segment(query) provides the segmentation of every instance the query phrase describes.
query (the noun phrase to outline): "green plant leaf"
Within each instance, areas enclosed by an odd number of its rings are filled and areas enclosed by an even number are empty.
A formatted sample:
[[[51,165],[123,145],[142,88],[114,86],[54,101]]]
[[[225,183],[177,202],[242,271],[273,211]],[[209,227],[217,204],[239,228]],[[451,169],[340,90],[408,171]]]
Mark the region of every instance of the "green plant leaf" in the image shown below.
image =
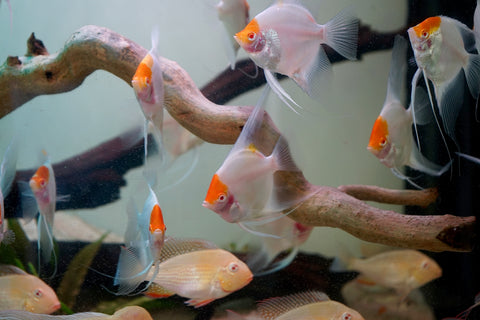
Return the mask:
[[[102,242],[108,233],[105,233],[96,241],[82,248],[72,259],[67,269],[57,290],[57,295],[64,304],[72,310],[76,302],[76,298],[79,293],[89,268],[93,260],[101,246]]]

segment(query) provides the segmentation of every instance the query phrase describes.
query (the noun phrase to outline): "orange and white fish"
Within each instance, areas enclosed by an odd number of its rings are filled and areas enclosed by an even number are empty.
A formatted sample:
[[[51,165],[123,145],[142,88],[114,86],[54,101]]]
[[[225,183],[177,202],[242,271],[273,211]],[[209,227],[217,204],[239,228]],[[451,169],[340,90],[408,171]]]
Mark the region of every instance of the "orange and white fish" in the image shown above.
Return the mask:
[[[65,196],[57,197],[55,177],[51,162],[44,150],[41,155],[43,163],[37,170],[30,180],[28,185],[23,182],[18,184],[22,192],[22,205],[23,215],[27,220],[33,218],[39,211],[39,216],[37,224],[38,236],[38,240],[39,270],[42,263],[41,257],[44,262],[49,262],[53,254],[55,271],[54,274],[56,273],[57,258],[54,250],[53,233],[54,214],[56,209],[56,202],[65,198]]]
[[[39,278],[29,274],[16,267],[8,265],[0,265],[0,310],[23,310],[35,313],[41,313],[48,314],[52,313],[60,308],[60,303],[54,291],[45,283]]]
[[[414,289],[418,288],[431,281],[438,278],[442,275],[442,270],[438,264],[431,258],[420,252],[415,250],[406,249],[404,250],[396,250],[381,253],[365,259],[360,259],[349,257],[339,257],[342,261],[338,260],[334,261],[333,270],[338,271],[342,269],[340,265],[342,262],[346,264],[346,269],[351,270],[358,271],[363,277],[368,279],[371,283],[396,290],[400,300],[406,298],[409,293]]]
[[[116,311],[113,315],[94,312],[85,312],[68,315],[54,315],[45,316],[47,315],[36,314],[26,311],[11,310],[5,311],[0,311],[0,319],[21,320],[27,319],[32,320],[133,320],[152,320],[152,318],[148,311],[141,307],[137,306],[128,306]]]
[[[145,118],[144,129],[144,139],[145,161],[147,166],[148,144],[147,138],[150,124],[153,128],[154,138],[159,147],[160,155],[164,164],[168,162],[163,146],[163,139],[162,135],[164,110],[164,89],[162,68],[158,56],[158,46],[159,30],[154,28],[151,35],[152,48],[143,59],[140,63],[131,81],[136,97],[140,105]],[[147,167],[145,171],[145,176],[151,185],[155,184],[152,169]]]
[[[326,89],[325,85],[331,82],[328,78],[331,72],[331,64],[321,44],[326,44],[348,59],[355,60],[356,56],[358,32],[358,19],[350,15],[347,11],[343,11],[324,25],[318,24],[308,10],[297,1],[286,0],[278,1],[253,18],[246,27],[235,35],[235,39],[257,65],[264,69],[266,80],[280,99],[296,112],[294,108],[288,101],[298,106],[288,94],[283,89],[272,73],[279,73],[287,76],[294,80],[308,95],[319,99],[322,91]]]
[[[320,320],[325,319],[352,320],[363,320],[364,318],[356,311],[336,301],[330,300],[328,296],[324,293],[319,291],[307,291],[285,296],[267,299],[257,304],[258,311],[264,320],[279,320],[302,319],[316,319]]]
[[[244,287],[252,280],[253,276],[247,265],[229,252],[223,249],[213,248],[207,241],[204,248],[199,248],[199,240],[193,242],[193,252],[188,243],[184,241],[179,244],[174,240],[166,241],[162,253],[164,260],[159,264],[158,271],[154,278],[152,283],[144,293],[150,297],[163,298],[176,294],[190,299],[185,303],[195,307],[201,307],[215,300],[223,297]],[[154,276],[151,270],[148,277]]]
[[[162,211],[155,193],[149,185],[149,195],[145,203],[141,213],[137,213],[132,201],[127,208],[128,220],[127,229],[125,235],[125,243],[126,247],[122,248],[117,268],[114,284],[119,286],[119,290],[116,294],[128,294],[137,288],[140,283],[146,279],[148,272],[155,263],[155,269],[154,274],[158,273],[158,265],[165,239],[166,226],[165,225]]]
[[[266,237],[262,237],[262,242],[261,246],[258,250],[247,255],[246,262],[252,272],[257,276],[269,274],[275,272],[284,268],[290,264],[296,256],[300,245],[306,241],[311,233],[314,227],[305,225],[295,221],[287,216],[256,227],[255,230],[260,229],[261,233],[275,235],[279,238]],[[280,253],[289,250],[289,254],[284,257],[281,260],[273,262]]]
[[[480,55],[469,53],[469,50],[476,49],[469,43],[475,43],[475,36],[472,30],[457,20],[443,16],[434,16],[426,19],[415,26],[408,29],[408,33],[418,68],[412,80],[411,102],[415,105],[415,95],[420,75],[423,75],[427,87],[432,108],[437,105],[445,132],[456,144],[455,127],[456,121],[462,105],[465,84],[465,80],[473,97],[478,100],[480,89],[479,84],[480,74]],[[428,84],[428,79],[432,82],[434,89],[433,95]],[[446,146],[447,144],[442,134]]]
[[[237,33],[244,29],[249,21],[249,3],[245,0],[220,0],[216,7],[219,20],[223,23],[226,32],[227,52],[231,66],[231,70],[235,69],[235,62],[237,52],[240,47],[233,37]]]
[[[249,223],[257,223],[261,220],[265,223],[285,215],[282,211],[295,206],[306,198],[292,195],[279,194],[283,186],[276,184],[274,180],[274,174],[278,171],[299,171],[290,155],[286,140],[281,136],[278,140],[270,156],[266,156],[256,148],[261,142],[259,133],[264,115],[264,102],[269,91],[267,86],[260,100],[252,112],[235,144],[222,165],[213,176],[204,201],[202,205],[218,214],[226,221],[232,223],[237,223],[242,227]]]
[[[412,127],[415,118],[415,124],[424,124],[429,122],[433,116],[431,111],[428,107],[428,98],[423,89],[417,87],[416,96],[416,105],[405,109],[401,97],[401,93],[404,79],[406,79],[407,67],[406,57],[408,45],[406,40],[402,36],[397,36],[394,42],[386,98],[382,109],[373,126],[369,142],[367,149],[374,155],[397,176],[410,182],[415,185],[410,179],[402,174],[400,170],[403,166],[407,166],[425,173],[436,176],[440,175],[447,170],[450,164],[443,167],[432,162],[422,155],[415,141],[412,131]]]
[[[18,145],[15,139],[10,142],[10,143],[6,151],[0,166],[0,243],[9,244],[13,242],[15,237],[14,233],[10,230],[5,230],[5,222],[4,217],[5,211],[4,204],[4,200],[10,191],[12,183],[15,177],[16,172],[17,152]]]

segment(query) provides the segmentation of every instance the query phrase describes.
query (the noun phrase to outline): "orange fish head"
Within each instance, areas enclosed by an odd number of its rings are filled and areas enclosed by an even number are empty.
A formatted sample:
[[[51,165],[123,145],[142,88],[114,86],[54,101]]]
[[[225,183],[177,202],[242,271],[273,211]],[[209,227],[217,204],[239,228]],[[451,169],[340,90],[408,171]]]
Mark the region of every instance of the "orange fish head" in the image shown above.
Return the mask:
[[[148,53],[138,66],[136,71],[132,79],[132,86],[137,96],[142,97],[146,95],[152,88],[151,84],[152,78],[152,69],[154,61]]]
[[[234,38],[242,48],[248,52],[253,53],[261,51],[265,45],[265,40],[261,32],[260,27],[255,17],[243,30],[235,34]]]
[[[50,173],[49,175],[49,170],[46,166],[42,166],[38,168],[38,169],[30,180],[29,184],[31,188],[34,192],[45,189],[47,186],[49,181]]]
[[[369,142],[367,148],[371,153],[380,158],[383,154],[388,148],[389,144],[388,137],[389,134],[387,121],[380,115],[376,120],[373,126]]]
[[[152,235],[154,232],[158,232],[165,233],[166,229],[166,227],[164,223],[163,215],[161,209],[158,204],[155,204],[151,212],[150,219],[149,230]]]
[[[254,278],[252,273],[246,264],[239,260],[235,261],[230,261],[218,274],[218,279],[220,286],[223,291],[228,293],[236,291],[242,288],[248,284]]]
[[[436,17],[430,17],[426,19],[412,28],[418,38],[422,39],[426,39],[430,37],[430,35],[436,32],[440,27],[441,22],[441,18],[438,16],[434,16]]]

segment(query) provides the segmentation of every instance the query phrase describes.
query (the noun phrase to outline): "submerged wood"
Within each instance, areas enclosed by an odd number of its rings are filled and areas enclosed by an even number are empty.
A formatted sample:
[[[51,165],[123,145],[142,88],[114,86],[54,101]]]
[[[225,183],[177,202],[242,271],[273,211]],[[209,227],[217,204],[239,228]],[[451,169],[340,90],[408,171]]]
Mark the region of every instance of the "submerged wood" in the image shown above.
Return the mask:
[[[363,240],[395,246],[436,251],[469,251],[473,248],[475,217],[460,217],[449,215],[409,216],[371,206],[358,199],[392,203],[391,197],[399,199],[397,203],[417,205],[417,196],[426,197],[417,191],[395,196],[391,191],[389,201],[382,192],[372,191],[371,187],[366,186],[361,194],[357,191],[363,188],[356,186],[356,193],[343,189],[311,185],[301,173],[278,172],[275,178],[285,185],[288,192],[299,194],[316,193],[290,214],[291,218],[308,225],[340,228]],[[60,53],[45,56],[41,55],[30,58],[18,58],[23,63],[10,65],[6,63],[0,67],[0,118],[38,95],[65,92],[78,87],[88,75],[97,70],[105,70],[119,77],[129,84],[138,64],[148,51],[111,30],[95,26],[85,26],[74,33]],[[163,70],[165,93],[165,106],[169,112],[180,124],[203,140],[218,144],[233,144],[240,133],[253,107],[249,106],[227,106],[215,104],[203,95],[186,72],[176,62],[160,57]],[[372,39],[380,43],[379,49],[385,49],[392,45],[395,32],[384,37],[361,27],[359,55],[371,49]],[[269,155],[280,133],[266,113],[261,131],[263,144],[257,147],[265,154]],[[235,90],[237,85],[244,88],[237,73],[206,86],[210,90],[208,97],[216,101],[229,99],[228,93],[223,94],[223,84],[227,83]],[[362,199],[365,193],[378,194],[368,199]],[[263,84],[262,80],[246,87],[250,88]],[[109,195],[105,194],[105,199],[110,199]]]

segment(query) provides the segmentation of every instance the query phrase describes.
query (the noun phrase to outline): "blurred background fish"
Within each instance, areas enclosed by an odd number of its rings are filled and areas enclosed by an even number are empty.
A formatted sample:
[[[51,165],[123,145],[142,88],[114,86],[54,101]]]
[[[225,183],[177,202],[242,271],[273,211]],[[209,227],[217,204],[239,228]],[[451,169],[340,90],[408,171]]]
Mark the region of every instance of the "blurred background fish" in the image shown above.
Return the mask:
[[[198,240],[193,241],[192,245],[184,241],[178,244],[173,238],[172,241],[166,241],[162,253],[163,258],[153,282],[144,292],[148,296],[156,298],[165,298],[175,294],[190,299],[185,303],[197,308],[223,297],[244,287],[252,280],[253,276],[247,265],[228,251],[221,249],[212,249],[213,245],[207,241],[203,247]],[[153,276],[152,270],[147,277]]]
[[[395,290],[398,296],[398,302],[404,300],[412,290],[418,288],[431,281],[438,278],[442,275],[442,271],[439,265],[432,259],[419,251],[408,249],[388,251],[363,259],[354,258],[343,249],[339,256],[334,261],[331,268],[333,271],[352,270],[359,272],[362,276],[361,281],[373,285],[378,285]]]

